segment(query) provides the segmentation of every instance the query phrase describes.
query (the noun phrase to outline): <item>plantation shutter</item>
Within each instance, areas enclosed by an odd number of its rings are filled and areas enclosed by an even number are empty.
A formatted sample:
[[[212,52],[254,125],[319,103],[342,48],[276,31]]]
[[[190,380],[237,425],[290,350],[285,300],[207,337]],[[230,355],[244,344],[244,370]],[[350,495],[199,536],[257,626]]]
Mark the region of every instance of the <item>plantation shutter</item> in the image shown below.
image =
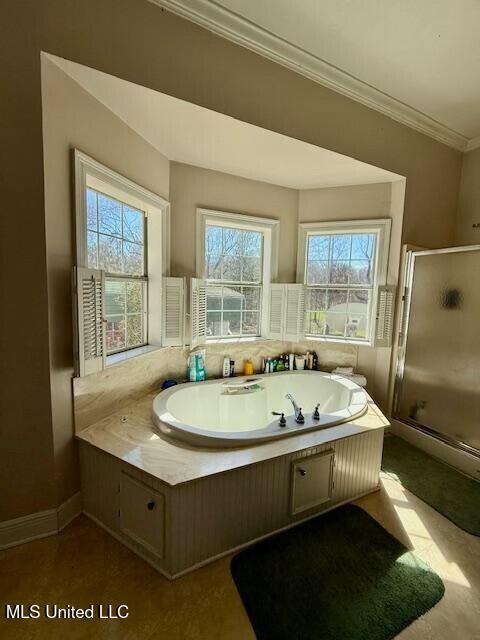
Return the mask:
[[[76,297],[76,302],[75,306],[77,347],[76,354],[76,374],[82,377],[105,369],[106,346],[106,337],[104,315],[105,294],[104,271],[76,267],[74,274],[74,281]]]
[[[184,346],[184,324],[185,302],[185,278],[179,277],[164,277],[162,283],[162,346]]]
[[[283,335],[284,315],[284,306],[285,288],[283,284],[270,284],[269,303],[268,338],[281,340]]]
[[[205,280],[195,278],[191,278],[191,298],[190,313],[191,319],[191,338],[190,347],[193,348],[206,342],[206,311],[207,285]]]
[[[273,339],[296,341],[300,340],[304,337],[305,307],[305,288],[303,284],[270,284],[270,300],[268,325],[269,329],[267,337]]]
[[[374,342],[374,347],[390,347],[392,341],[395,295],[395,287],[391,285],[378,286],[378,292],[375,329]]]
[[[285,284],[285,311],[284,332],[283,339],[296,342],[300,341],[304,336],[305,314],[305,288],[303,284]]]

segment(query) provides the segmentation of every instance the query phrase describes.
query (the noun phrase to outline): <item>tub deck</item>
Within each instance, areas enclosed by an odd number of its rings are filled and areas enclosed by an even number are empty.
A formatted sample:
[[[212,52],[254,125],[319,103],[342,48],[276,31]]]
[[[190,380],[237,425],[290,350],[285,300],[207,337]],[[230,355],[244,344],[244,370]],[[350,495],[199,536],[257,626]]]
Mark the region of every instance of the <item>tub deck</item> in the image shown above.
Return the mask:
[[[79,440],[107,453],[172,487],[178,485],[209,476],[282,456],[295,452],[389,426],[389,422],[367,393],[368,407],[366,413],[352,421],[321,429],[266,442],[267,443],[233,449],[215,449],[195,448],[185,444],[168,440],[158,435],[151,418],[152,402],[158,392],[154,392],[77,433]]]

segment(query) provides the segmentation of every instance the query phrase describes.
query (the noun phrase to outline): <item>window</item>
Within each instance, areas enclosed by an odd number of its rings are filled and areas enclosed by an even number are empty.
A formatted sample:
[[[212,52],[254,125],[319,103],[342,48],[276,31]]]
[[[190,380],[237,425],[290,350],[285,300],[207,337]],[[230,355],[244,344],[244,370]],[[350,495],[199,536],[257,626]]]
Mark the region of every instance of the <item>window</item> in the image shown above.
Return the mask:
[[[308,337],[370,343],[371,341],[378,286],[385,283],[390,225],[390,220],[325,223],[300,225],[299,256],[303,270],[300,276],[306,286],[305,315],[305,332]]]
[[[205,278],[207,287],[206,306],[206,339],[236,339],[257,337],[265,333],[266,318],[262,312],[265,307],[265,298],[276,264],[276,230],[278,221],[234,214],[199,210],[199,241],[202,263],[197,265],[197,270]]]
[[[148,283],[145,244],[146,218],[145,212],[89,187],[86,190],[87,212],[87,267],[105,271],[105,309],[106,331],[106,355],[146,345],[147,340],[147,305]]]
[[[147,345],[158,346],[162,344],[162,279],[168,272],[169,248],[168,238],[169,206],[165,200],[97,162],[79,151],[75,151],[76,230],[77,250],[77,267],[102,271],[103,328],[104,356],[118,354],[139,348],[148,349]]]

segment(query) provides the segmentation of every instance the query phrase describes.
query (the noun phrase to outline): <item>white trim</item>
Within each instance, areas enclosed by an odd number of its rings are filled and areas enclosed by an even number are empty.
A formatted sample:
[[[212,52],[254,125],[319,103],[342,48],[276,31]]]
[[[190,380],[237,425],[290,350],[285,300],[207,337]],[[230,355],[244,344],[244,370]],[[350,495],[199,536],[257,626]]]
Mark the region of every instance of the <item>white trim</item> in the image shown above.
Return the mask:
[[[56,534],[69,524],[73,519],[81,513],[81,496],[79,492],[72,496],[56,509],[52,509],[34,513],[18,518],[6,521],[0,523],[0,550],[19,545],[34,540]]]
[[[427,115],[364,82],[302,48],[263,28],[234,12],[210,0],[149,0],[149,1],[197,24],[222,37],[246,48],[332,90],[360,103],[394,120],[455,149],[465,152],[468,142],[468,138],[431,118]]]
[[[278,219],[260,217],[237,213],[219,211],[202,208],[197,208],[196,229],[196,272],[198,278],[205,278],[205,229],[208,221],[213,221],[215,225],[257,231],[264,235],[262,275],[262,293],[260,327],[260,338],[268,335],[268,317],[270,284],[276,282],[278,271],[279,221]]]
[[[467,143],[465,150],[465,152],[467,152],[471,151],[480,147],[480,136],[477,136],[477,137],[470,139]]]
[[[376,234],[378,240],[376,248],[375,271],[375,276],[372,288],[372,302],[369,321],[369,338],[364,341],[342,337],[318,336],[305,335],[306,339],[313,340],[354,344],[361,344],[365,346],[373,346],[374,340],[376,309],[377,309],[378,287],[387,284],[388,265],[390,245],[391,227],[392,222],[390,218],[375,219],[331,221],[325,221],[299,224],[296,279],[298,283],[305,283],[306,260],[306,247],[308,236],[312,234],[320,233],[333,235],[342,232],[370,232]]]
[[[169,242],[170,208],[169,202],[160,196],[148,190],[100,163],[77,149],[74,149],[75,195],[76,251],[76,266],[87,267],[86,237],[86,186],[91,186],[102,192],[102,185],[106,185],[109,191],[117,191],[119,199],[145,211],[147,215],[156,211],[162,212],[162,275],[168,275],[170,246]]]
[[[87,230],[86,226],[87,216],[86,191],[87,187],[103,192],[145,212],[147,227],[144,248],[147,257],[148,299],[148,320],[146,324],[145,340],[149,346],[161,346],[162,342],[161,320],[162,314],[162,279],[170,273],[170,205],[168,201],[95,160],[77,149],[74,149],[75,199],[76,259],[76,267],[87,267]]]
[[[82,512],[82,504],[81,493],[77,492],[58,507],[57,512],[57,521],[58,531],[62,530],[74,519]]]
[[[112,354],[106,357],[106,367],[112,367],[122,363],[132,358],[137,358],[139,357],[161,349],[161,346],[149,345],[150,344],[140,347],[131,349]]]
[[[278,270],[278,241],[279,219],[265,218],[238,213],[226,212],[201,208],[197,208],[196,239],[196,274],[198,278],[205,278],[204,262],[205,246],[205,229],[208,220],[213,220],[217,226],[231,227],[256,231],[263,233],[267,242],[264,245],[264,256],[269,262],[269,277],[268,279],[271,283],[276,281]]]

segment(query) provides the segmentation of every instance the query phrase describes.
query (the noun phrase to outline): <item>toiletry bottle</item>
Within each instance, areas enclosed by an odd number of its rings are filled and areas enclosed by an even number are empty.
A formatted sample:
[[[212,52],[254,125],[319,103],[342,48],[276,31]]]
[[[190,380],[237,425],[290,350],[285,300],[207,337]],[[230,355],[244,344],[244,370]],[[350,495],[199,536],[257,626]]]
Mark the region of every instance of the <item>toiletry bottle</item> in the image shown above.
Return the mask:
[[[206,354],[205,350],[200,350],[196,355],[196,359],[195,363],[196,367],[196,381],[204,381],[206,378],[206,371],[205,364]]]
[[[253,375],[254,371],[253,364],[251,360],[249,359],[247,359],[244,364],[244,370],[243,372],[245,376],[249,376]]]
[[[295,358],[293,353],[290,353],[289,358],[289,369],[290,371],[294,370],[294,362]]]
[[[284,361],[283,358],[283,354],[277,362],[277,371],[284,371],[285,369]]]
[[[235,368],[235,362],[234,360],[230,360],[230,377],[233,377],[235,372],[234,370]]]
[[[194,382],[196,379],[195,374],[196,376],[195,361],[195,356],[194,354],[190,354],[188,358],[187,369],[187,380],[190,382]]]
[[[222,374],[224,378],[229,377],[230,375],[230,358],[228,357],[224,357],[223,364],[223,369]]]
[[[313,353],[313,368],[314,370],[318,370],[318,356],[315,350]]]

